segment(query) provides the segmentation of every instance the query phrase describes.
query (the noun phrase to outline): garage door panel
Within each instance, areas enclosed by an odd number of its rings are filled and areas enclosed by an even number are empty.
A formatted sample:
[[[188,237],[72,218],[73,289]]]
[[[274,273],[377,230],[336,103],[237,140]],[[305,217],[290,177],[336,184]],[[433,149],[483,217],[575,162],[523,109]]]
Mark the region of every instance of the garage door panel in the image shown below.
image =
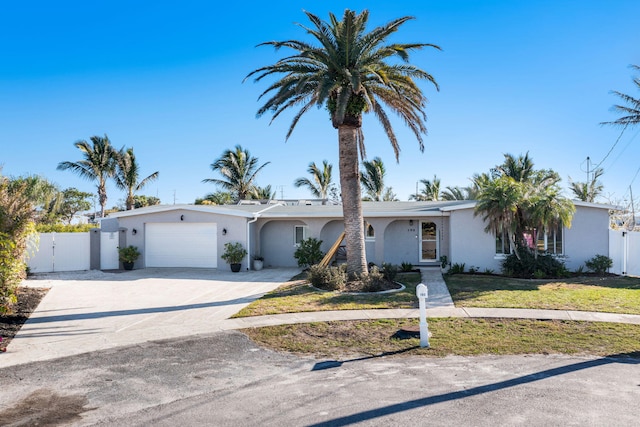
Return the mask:
[[[149,267],[186,267],[217,268],[217,223],[147,223],[145,230],[145,264]]]

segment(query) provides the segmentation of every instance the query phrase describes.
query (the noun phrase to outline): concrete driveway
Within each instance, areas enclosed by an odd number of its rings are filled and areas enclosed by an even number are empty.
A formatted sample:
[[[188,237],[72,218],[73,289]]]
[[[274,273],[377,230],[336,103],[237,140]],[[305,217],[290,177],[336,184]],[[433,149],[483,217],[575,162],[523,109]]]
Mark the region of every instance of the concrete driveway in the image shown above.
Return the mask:
[[[28,286],[51,288],[37,309],[10,344],[7,351],[0,359],[0,367],[56,358],[160,339],[169,339],[189,335],[206,334],[220,330],[219,323],[264,294],[276,288],[298,273],[299,269],[267,269],[235,273],[225,270],[206,269],[150,268],[132,271],[112,273],[97,271],[51,274],[24,282]]]

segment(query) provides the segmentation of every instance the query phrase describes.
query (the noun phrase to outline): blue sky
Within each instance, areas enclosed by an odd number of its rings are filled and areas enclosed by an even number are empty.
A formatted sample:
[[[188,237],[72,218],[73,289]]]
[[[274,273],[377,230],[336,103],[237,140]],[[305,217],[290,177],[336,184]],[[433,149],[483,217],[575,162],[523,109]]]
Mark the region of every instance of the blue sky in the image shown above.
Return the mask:
[[[416,17],[401,28],[394,41],[435,43],[443,49],[415,52],[411,62],[433,74],[442,89],[438,92],[426,82],[422,86],[429,100],[424,154],[419,151],[416,140],[400,121],[393,121],[402,151],[397,165],[390,144],[373,116],[365,116],[363,127],[368,158],[381,156],[387,169],[387,180],[401,200],[407,200],[419,180],[439,176],[443,186],[468,186],[470,177],[502,162],[503,153],[529,153],[538,168],[552,168],[562,175],[563,183],[586,180],[586,157],[591,158],[591,168],[602,162],[606,198],[600,200],[619,203],[629,199],[630,184],[636,200],[640,197],[640,128],[627,130],[614,147],[621,129],[598,125],[617,117],[609,108],[618,101],[609,91],[616,90],[638,97],[630,64],[640,64],[640,35],[636,25],[640,7],[638,0],[598,1],[430,1],[378,2],[302,1],[240,2],[180,1],[44,1],[4,2],[0,16],[0,158],[4,175],[40,174],[63,188],[74,187],[94,193],[94,184],[55,168],[59,162],[81,160],[73,142],[106,133],[115,147],[133,147],[145,176],[157,170],[161,177],[141,193],[160,197],[163,203],[189,203],[216,189],[201,180],[216,177],[209,165],[227,149],[240,144],[263,162],[272,162],[259,174],[258,185],[271,184],[284,198],[309,198],[307,190],[294,188],[293,180],[306,175],[307,164],[327,159],[334,164],[337,183],[337,134],[324,110],[313,111],[301,120],[289,141],[284,139],[293,114],[284,114],[271,124],[268,115],[257,120],[258,98],[267,83],[241,82],[250,71],[274,62],[286,52],[255,46],[262,41],[307,38],[296,22],[308,24],[303,9],[327,19],[329,10],[340,16],[345,8],[370,11],[370,25],[379,25],[406,14]],[[111,184],[107,206],[114,205],[125,196]]]

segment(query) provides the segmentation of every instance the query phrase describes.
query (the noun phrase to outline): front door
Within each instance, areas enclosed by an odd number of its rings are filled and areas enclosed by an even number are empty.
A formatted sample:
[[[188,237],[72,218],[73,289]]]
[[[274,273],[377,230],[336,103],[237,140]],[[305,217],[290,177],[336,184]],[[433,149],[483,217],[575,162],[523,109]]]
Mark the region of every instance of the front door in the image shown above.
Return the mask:
[[[438,258],[438,244],[436,223],[427,221],[421,221],[421,230],[420,253],[420,260],[424,262],[429,261],[436,261]]]

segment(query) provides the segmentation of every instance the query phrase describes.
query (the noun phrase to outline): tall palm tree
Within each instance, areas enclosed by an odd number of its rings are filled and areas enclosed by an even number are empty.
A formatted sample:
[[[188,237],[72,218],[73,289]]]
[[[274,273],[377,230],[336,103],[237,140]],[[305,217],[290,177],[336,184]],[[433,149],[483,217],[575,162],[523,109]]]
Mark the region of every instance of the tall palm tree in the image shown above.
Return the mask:
[[[255,76],[256,82],[272,75],[282,76],[262,93],[260,97],[271,96],[258,111],[258,117],[268,112],[273,114],[273,120],[286,110],[299,107],[286,136],[287,139],[303,115],[314,107],[327,107],[334,127],[338,132],[340,182],[346,238],[348,273],[368,273],[365,251],[358,155],[364,156],[364,141],[362,129],[362,113],[373,113],[382,125],[398,159],[399,155],[399,144],[384,106],[398,115],[417,137],[421,151],[424,147],[422,135],[426,133],[426,98],[413,79],[425,79],[438,87],[434,78],[428,73],[408,63],[409,52],[427,47],[440,48],[431,44],[418,43],[404,44],[389,42],[388,38],[412,17],[403,17],[366,32],[369,13],[365,10],[359,14],[347,9],[340,20],[330,12],[330,22],[322,21],[318,16],[305,12],[311,23],[311,28],[300,25],[319,45],[294,40],[263,42],[277,49],[284,47],[297,52],[271,65],[254,70],[247,77]],[[404,63],[390,62],[396,58]]]
[[[294,185],[296,188],[307,187],[313,196],[314,197],[322,199],[325,205],[325,201],[328,197],[333,185],[332,180],[332,165],[327,160],[323,160],[323,165],[322,170],[313,162],[309,164],[307,171],[311,175],[312,179],[301,177],[295,180]]]
[[[531,228],[536,230],[537,236],[544,236],[546,232],[554,231],[559,225],[570,227],[575,209],[575,205],[568,199],[561,196],[559,187],[554,185],[541,188],[528,200],[526,209],[528,210],[529,214]],[[534,245],[534,251],[536,258],[538,253],[537,245]]]
[[[113,176],[115,172],[115,163],[116,151],[112,146],[106,133],[104,137],[94,136],[90,137],[91,144],[84,140],[77,141],[74,145],[82,152],[84,158],[77,162],[64,161],[59,163],[57,169],[60,170],[70,170],[76,173],[81,177],[93,181],[97,181],[97,189],[99,201],[101,208],[100,216],[104,217],[105,208],[107,199],[106,185],[107,179]]]
[[[254,183],[257,175],[270,161],[258,166],[258,158],[252,157],[247,149],[243,149],[240,145],[236,145],[235,150],[225,150],[221,157],[210,165],[211,169],[218,172],[222,175],[223,179],[205,179],[201,182],[213,183],[230,192],[236,202],[245,199],[249,198],[253,191]]]
[[[612,93],[622,99],[622,101],[627,105],[619,105],[621,104],[614,105],[612,109],[616,112],[622,114],[622,117],[610,122],[604,122],[601,124],[620,125],[625,126],[632,125],[636,125],[640,123],[640,99],[617,91],[612,91]],[[640,88],[640,78],[636,77],[632,80],[639,90]],[[631,65],[631,68],[637,71],[640,71],[640,66],[636,65]]]
[[[570,189],[578,200],[589,202],[594,202],[597,197],[602,193],[604,187],[598,179],[598,178],[604,174],[604,170],[602,168],[598,168],[593,173],[591,180],[587,182],[570,182]]]
[[[417,201],[436,201],[440,200],[440,192],[441,182],[435,174],[433,180],[421,179],[419,182],[423,184],[424,188],[417,194],[410,195],[410,199],[413,199]]]
[[[455,200],[471,200],[475,198],[473,196],[472,198],[473,190],[471,187],[447,186],[445,190],[442,192],[441,196],[442,200],[452,201]]]
[[[384,165],[380,157],[376,157],[371,161],[363,161],[362,163],[364,168],[360,175],[361,183],[366,195],[362,200],[375,201],[381,201],[385,190],[384,183],[386,172]]]
[[[139,176],[139,165],[136,160],[132,147],[125,149],[123,148],[116,153],[116,171],[114,175],[116,186],[120,189],[125,190],[127,194],[126,199],[126,210],[133,209],[135,202],[135,192],[139,191],[148,183],[157,179],[159,175],[158,170],[140,181]]]

